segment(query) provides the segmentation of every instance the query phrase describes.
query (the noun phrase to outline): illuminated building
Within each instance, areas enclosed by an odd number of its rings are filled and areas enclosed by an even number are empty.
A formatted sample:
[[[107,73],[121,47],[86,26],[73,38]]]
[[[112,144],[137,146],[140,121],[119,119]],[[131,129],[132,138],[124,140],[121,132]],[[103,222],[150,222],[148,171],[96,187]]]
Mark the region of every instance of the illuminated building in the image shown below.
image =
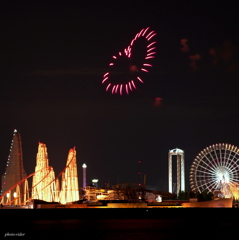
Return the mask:
[[[98,179],[92,179],[92,185],[96,187],[98,187]]]
[[[60,202],[63,203],[69,203],[74,202],[79,200],[79,196],[78,179],[77,169],[76,156],[76,152],[75,148],[71,149],[70,148],[68,155],[66,165],[66,167],[63,173],[62,174],[62,185],[60,195]]]
[[[114,190],[111,190],[101,189],[94,186],[86,186],[85,190],[85,194],[84,199],[90,202],[97,202],[100,200],[124,200],[125,198],[123,194],[118,192]]]
[[[83,171],[83,188],[86,188],[86,170],[87,166],[85,163],[82,165]]]
[[[23,167],[23,163],[22,146],[20,134],[16,129],[14,131],[10,149],[10,152],[8,158],[5,172],[3,176],[2,177],[2,194],[9,190],[9,189],[22,179],[26,177],[26,173]],[[10,193],[9,194],[5,196],[9,199],[11,199],[15,198],[17,193],[14,191]],[[23,184],[22,186],[18,186],[17,192],[21,191],[23,187]]]
[[[169,192],[172,193],[172,156],[175,155],[177,156],[177,194],[179,194],[179,191],[185,191],[185,178],[184,161],[184,151],[180,149],[176,148],[171,150],[170,150],[168,154],[168,161],[169,179]]]
[[[39,142],[38,148],[38,152],[36,157],[36,161],[35,174],[33,175],[32,186],[32,198],[34,199],[38,199],[50,202],[55,201],[55,192],[56,188],[55,183],[55,174],[52,167],[49,166],[47,149],[45,144]]]
[[[133,189],[125,188],[126,185],[129,186],[128,184],[121,184],[113,186],[115,188],[110,190],[98,188],[94,186],[87,186],[85,189],[85,195],[84,199],[87,201],[92,202],[96,202],[104,200],[107,201],[125,201],[127,200],[131,202],[137,202],[141,201],[143,194],[144,196],[145,201],[150,202],[161,202],[162,200],[162,196],[157,191],[145,190],[144,189],[143,193],[141,188]],[[138,184],[135,184],[137,188]],[[124,188],[120,188],[120,186],[122,187]]]
[[[234,182],[235,183],[228,184],[229,190],[229,194],[226,195],[225,191],[224,193],[224,189],[221,190],[221,191],[225,197],[225,198],[229,198],[233,197],[235,200],[239,200],[239,184]]]

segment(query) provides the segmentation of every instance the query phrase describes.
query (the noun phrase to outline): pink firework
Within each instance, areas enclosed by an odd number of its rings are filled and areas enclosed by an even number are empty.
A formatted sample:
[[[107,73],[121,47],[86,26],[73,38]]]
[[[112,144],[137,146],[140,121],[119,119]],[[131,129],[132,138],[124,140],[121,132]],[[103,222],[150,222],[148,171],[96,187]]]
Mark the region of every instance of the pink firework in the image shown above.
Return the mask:
[[[103,76],[102,84],[105,84],[105,89],[113,94],[118,94],[122,95],[124,94],[128,94],[137,88],[138,84],[144,83],[143,78],[145,73],[149,72],[151,67],[153,66],[151,62],[155,56],[156,52],[156,41],[152,41],[156,34],[155,31],[151,31],[149,27],[139,31],[130,42],[130,44],[123,50],[112,56],[111,62],[109,63],[110,71],[106,72]],[[137,52],[137,45],[142,39],[145,43],[145,51],[143,52],[141,47]]]

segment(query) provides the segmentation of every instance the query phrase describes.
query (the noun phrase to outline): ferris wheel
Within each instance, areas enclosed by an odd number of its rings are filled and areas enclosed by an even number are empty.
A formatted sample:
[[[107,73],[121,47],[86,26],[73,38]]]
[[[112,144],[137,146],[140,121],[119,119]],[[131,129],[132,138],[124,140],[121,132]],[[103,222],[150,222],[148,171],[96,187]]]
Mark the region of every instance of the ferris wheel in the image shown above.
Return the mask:
[[[215,144],[208,147],[201,151],[194,160],[190,170],[190,184],[192,191],[196,192],[197,191],[201,193],[205,190],[207,193],[212,192],[215,190],[220,190],[223,185],[234,186],[239,183],[239,149],[235,146],[230,144],[220,143],[219,144]]]

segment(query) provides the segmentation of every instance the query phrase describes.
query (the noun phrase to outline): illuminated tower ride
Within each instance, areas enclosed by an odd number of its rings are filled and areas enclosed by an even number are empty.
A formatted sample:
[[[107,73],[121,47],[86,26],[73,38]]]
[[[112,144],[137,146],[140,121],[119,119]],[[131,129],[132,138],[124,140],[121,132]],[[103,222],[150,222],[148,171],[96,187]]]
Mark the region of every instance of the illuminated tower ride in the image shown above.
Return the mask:
[[[87,165],[85,163],[82,165],[83,171],[83,187],[85,190],[86,186],[86,171]]]
[[[18,182],[24,178],[26,177],[26,173],[23,167],[23,163],[22,146],[20,134],[15,128],[13,135],[13,138],[11,144],[10,151],[7,162],[5,174],[2,177],[2,194],[9,190],[12,187]],[[16,192],[11,192],[11,195],[16,195]],[[15,196],[9,196],[9,194],[8,193],[8,198],[12,198]],[[18,189],[21,191],[23,189]],[[20,188],[24,187],[20,186]]]
[[[38,199],[43,200],[49,202],[55,201],[55,192],[56,188],[55,183],[55,175],[52,167],[49,166],[47,149],[45,144],[39,142],[38,148],[38,152],[36,158],[36,162],[35,173],[33,177],[32,186],[32,198],[34,199]]]
[[[79,200],[79,196],[78,179],[77,169],[76,156],[76,152],[75,148],[71,149],[70,148],[68,155],[66,165],[66,167],[63,173],[62,174],[62,182],[60,196],[60,202],[63,203],[69,203],[74,202]]]
[[[172,193],[172,155],[176,155],[177,157],[177,194],[179,194],[179,191],[185,191],[185,179],[184,162],[184,151],[180,149],[176,148],[169,151],[168,156],[169,177],[169,192]]]

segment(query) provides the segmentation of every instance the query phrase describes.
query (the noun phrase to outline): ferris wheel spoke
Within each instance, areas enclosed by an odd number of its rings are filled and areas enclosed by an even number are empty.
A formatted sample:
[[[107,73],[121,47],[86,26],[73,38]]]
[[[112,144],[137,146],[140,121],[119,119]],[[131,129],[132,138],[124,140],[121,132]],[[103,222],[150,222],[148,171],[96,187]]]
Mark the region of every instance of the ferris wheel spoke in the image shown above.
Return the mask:
[[[234,180],[238,182],[239,181],[239,177],[238,174],[233,174],[230,178],[229,180]]]
[[[214,146],[214,150],[216,158],[216,162],[217,161],[219,166],[221,166],[220,161],[220,157],[218,157],[217,151],[216,147],[217,149],[217,146]]]
[[[202,183],[211,182],[213,181],[213,182],[217,180],[214,178],[205,178],[205,177],[202,179],[197,179],[199,183],[204,182]]]
[[[225,160],[225,167],[230,168],[232,167],[230,166],[233,166],[234,157],[236,157],[234,155],[230,154],[230,156],[228,156]]]
[[[225,151],[224,157],[225,161],[224,161],[225,165],[223,166],[227,167],[230,166],[230,162],[231,161],[226,161],[228,158],[230,160],[231,158],[232,153],[230,150],[229,152],[227,148]],[[227,156],[228,153],[228,157]]]
[[[234,175],[235,172],[237,175],[238,170],[231,168],[227,168],[229,173]]]
[[[222,168],[225,169],[229,172],[232,170],[231,166],[226,166]]]
[[[218,187],[219,183],[217,179],[213,179],[211,182],[211,186],[210,184],[211,189],[216,189]]]
[[[213,182],[208,185],[208,183],[205,183],[199,186],[202,188],[204,186],[211,191],[212,187],[210,190],[209,187],[217,185],[217,182],[213,181],[211,181]]]
[[[216,170],[216,168],[215,168],[211,165],[208,164],[203,160],[200,161],[202,162],[207,166],[209,167],[207,168],[203,167],[205,166],[200,165],[200,167],[206,169],[207,171],[214,172],[210,169]]]
[[[230,160],[232,155],[232,160],[233,159],[235,155],[233,155],[233,152],[228,149],[226,149],[226,152],[228,152],[228,160],[229,158]],[[226,157],[226,159],[227,159],[227,158]]]
[[[220,159],[217,154],[217,150],[216,147],[218,146],[214,146],[214,151],[216,158],[217,159],[215,159],[218,164],[219,168],[221,166],[220,161]]]
[[[205,177],[205,175],[196,175],[196,178],[200,178]]]
[[[209,171],[207,171],[197,170],[198,172],[211,175],[214,175],[214,172],[212,171],[210,171],[207,169],[205,168],[207,170],[208,170]],[[201,167],[203,168],[205,167],[203,167]]]
[[[230,159],[226,159],[224,156],[223,163],[223,167],[225,168],[229,168],[231,164],[230,163]]]
[[[212,185],[211,183],[211,189],[213,190],[214,189],[218,189],[219,185],[220,184],[216,181],[214,181]]]
[[[233,160],[234,162],[235,155],[231,154],[230,154],[227,159],[229,160],[227,161],[226,162],[225,166],[228,167],[232,165],[233,165]]]
[[[219,183],[216,179],[212,181],[211,186],[210,184],[211,189],[217,189],[219,184]]]
[[[226,155],[227,157],[227,153],[225,149],[220,149],[220,153],[221,157],[220,155],[221,162],[221,166],[225,167],[224,166],[229,162],[225,160],[227,160]]]
[[[202,192],[204,188],[205,190],[205,188],[210,190],[211,192],[213,188],[214,189],[216,188],[214,187],[218,184],[214,182],[210,183],[211,184],[207,183],[204,183],[200,185],[200,187],[202,190]]]
[[[215,167],[217,167],[217,168],[221,166],[219,164],[218,166],[217,160],[217,156],[216,158],[212,156],[211,152],[210,151],[209,154],[212,160],[213,159],[215,162]],[[209,160],[210,162],[212,161],[210,160]]]
[[[233,161],[236,155],[235,154],[232,160],[233,164],[230,165],[234,166],[238,166],[238,163],[237,163],[239,159],[239,157],[234,163]]]
[[[197,180],[198,185],[202,185],[205,184],[205,179],[201,179],[203,180]]]
[[[233,182],[233,184],[238,182],[239,179],[238,179],[233,178],[229,180],[229,184],[230,182],[232,184]]]
[[[199,171],[197,172],[205,173],[206,174],[211,174],[212,175],[216,172],[214,171],[213,171],[202,166],[200,167],[204,169],[197,170]],[[203,170],[204,170],[204,171],[203,172]],[[206,171],[205,172],[205,170],[206,170]]]
[[[228,171],[233,174],[235,173],[238,174],[239,170],[239,166],[238,165],[234,167],[234,165],[231,165],[227,167]]]
[[[211,168],[215,170],[216,170],[216,167],[218,167],[216,163],[216,166],[212,165],[210,165]],[[206,154],[205,157],[210,164],[211,161]]]
[[[223,165],[222,160],[222,155],[221,148],[219,148],[220,162],[221,167]]]
[[[203,191],[203,189],[206,184],[204,183],[200,183],[200,181],[197,185],[197,189],[201,191]]]

